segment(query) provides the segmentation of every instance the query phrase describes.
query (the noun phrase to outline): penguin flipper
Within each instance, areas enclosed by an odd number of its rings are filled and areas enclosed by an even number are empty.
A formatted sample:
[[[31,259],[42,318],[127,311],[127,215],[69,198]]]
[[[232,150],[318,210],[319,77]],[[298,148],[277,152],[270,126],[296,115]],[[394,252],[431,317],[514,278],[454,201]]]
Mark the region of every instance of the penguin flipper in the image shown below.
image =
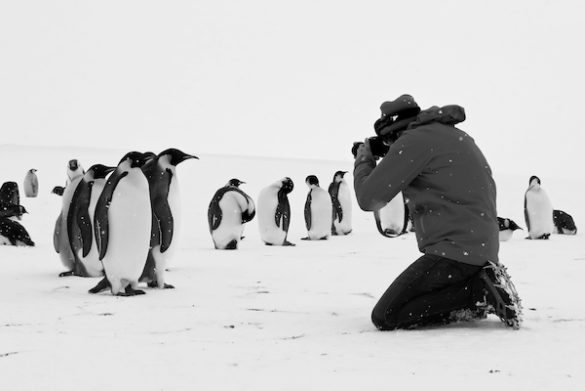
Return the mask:
[[[343,217],[343,211],[340,203],[338,197],[340,182],[336,182],[338,183],[331,183],[328,190],[332,200],[333,212],[333,220],[335,220],[337,216],[338,217],[338,221],[342,223]]]
[[[174,220],[170,206],[166,197],[162,202],[153,202],[153,213],[156,217],[158,224],[160,235],[160,252],[163,253],[169,248],[172,242],[173,236],[173,232]]]
[[[83,248],[83,257],[87,256],[91,248],[92,242],[92,228],[89,213],[89,206],[91,194],[91,189],[94,183],[88,183],[81,179],[72,197],[67,218],[67,227],[70,247],[74,255],[76,264],[78,261],[77,256],[79,247]]]
[[[281,228],[284,232],[288,232],[289,227],[290,223],[290,204],[288,200],[287,193],[281,188],[278,193],[278,204],[276,209],[275,218],[275,222],[277,226]],[[282,226],[280,225],[282,221]]]
[[[115,171],[107,181],[101,194],[97,202],[94,217],[94,232],[96,240],[96,244],[99,254],[99,260],[103,259],[106,253],[108,245],[108,236],[109,232],[108,221],[108,212],[113,195],[115,189],[121,179],[128,175],[128,172],[119,173]]]
[[[343,218],[343,211],[340,203],[338,198],[336,197],[332,197],[333,215],[334,213],[333,219],[334,221],[337,217],[339,222],[342,222]]]
[[[222,213],[221,208],[219,205],[219,201],[221,198],[218,193],[221,192],[218,190],[212,199],[208,208],[208,223],[210,231],[211,232],[215,230],[220,226],[222,219]]]
[[[524,202],[524,214],[525,220],[527,227],[528,232],[530,232],[531,228],[530,225],[530,220],[528,211],[527,206],[527,200],[525,195]]]
[[[245,197],[247,201],[248,205],[247,209],[242,213],[242,223],[246,223],[252,220],[255,216],[256,212],[254,203],[251,197],[250,197],[242,191],[240,190],[241,192]]]
[[[304,208],[304,214],[306,226],[307,230],[310,230],[312,225],[311,206],[312,197],[311,196],[311,192],[309,192],[307,196],[306,202]]]

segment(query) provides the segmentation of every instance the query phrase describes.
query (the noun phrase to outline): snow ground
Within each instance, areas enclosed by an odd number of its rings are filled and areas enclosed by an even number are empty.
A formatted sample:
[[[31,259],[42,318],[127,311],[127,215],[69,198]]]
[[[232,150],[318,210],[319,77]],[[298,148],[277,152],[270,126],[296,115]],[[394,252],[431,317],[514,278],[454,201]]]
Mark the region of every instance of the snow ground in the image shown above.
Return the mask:
[[[52,230],[62,200],[49,192],[56,185],[64,185],[66,161],[78,157],[86,169],[95,162],[115,165],[125,151],[88,149],[0,146],[0,181],[22,181],[28,168],[39,168],[40,196],[35,199],[20,197],[30,213],[22,221],[37,245],[33,248],[0,247],[1,283],[0,292],[0,388],[23,390],[96,390],[129,388],[147,390],[218,389],[269,390],[352,389],[362,387],[424,389],[483,389],[580,390],[585,386],[584,361],[585,299],[581,288],[585,267],[585,236],[554,236],[548,241],[527,241],[521,231],[501,245],[500,260],[506,265],[524,302],[525,314],[522,330],[507,330],[497,318],[412,331],[378,332],[370,322],[370,311],[387,286],[419,254],[413,233],[394,239],[383,238],[376,231],[372,215],[354,208],[354,232],[346,237],[336,237],[324,242],[299,241],[304,235],[303,207],[307,189],[303,178],[315,173],[325,188],[337,169],[352,170],[352,161],[334,162],[201,155],[201,161],[189,161],[179,166],[184,215],[179,247],[167,277],[176,290],[147,289],[147,295],[128,298],[112,297],[108,291],[94,296],[86,293],[98,280],[74,277],[58,278],[58,273],[64,270],[52,245]],[[255,199],[261,188],[285,176],[291,176],[296,186],[290,197],[293,214],[289,239],[297,244],[295,248],[267,247],[260,242],[255,219],[248,224],[239,251],[214,251],[206,220],[207,205],[214,191],[234,176],[248,183],[241,187]],[[540,177],[556,208],[572,214],[579,227],[585,219],[582,203],[585,181]],[[497,173],[499,216],[510,217],[523,227],[523,195],[532,171],[521,177]]]

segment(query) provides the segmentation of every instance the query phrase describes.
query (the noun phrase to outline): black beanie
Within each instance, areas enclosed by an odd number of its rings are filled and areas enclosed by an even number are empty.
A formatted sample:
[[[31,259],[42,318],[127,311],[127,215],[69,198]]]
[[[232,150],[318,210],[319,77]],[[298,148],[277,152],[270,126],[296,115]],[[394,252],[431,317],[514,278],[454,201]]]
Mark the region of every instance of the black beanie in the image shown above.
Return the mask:
[[[383,102],[380,108],[382,116],[374,125],[377,136],[381,136],[394,138],[396,133],[407,128],[408,124],[414,120],[421,110],[420,108],[411,95],[405,94],[392,101]]]

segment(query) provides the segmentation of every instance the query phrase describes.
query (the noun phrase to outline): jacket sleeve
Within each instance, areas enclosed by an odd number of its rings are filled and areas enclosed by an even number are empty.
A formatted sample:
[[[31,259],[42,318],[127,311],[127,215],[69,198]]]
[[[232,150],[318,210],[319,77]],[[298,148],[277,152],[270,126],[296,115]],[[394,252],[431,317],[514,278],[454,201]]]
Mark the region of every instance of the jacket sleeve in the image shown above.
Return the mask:
[[[359,206],[363,211],[374,211],[379,209],[391,200],[421,173],[430,160],[433,152],[432,146],[425,139],[423,134],[407,131],[393,144],[385,157],[376,165],[374,159],[367,156],[356,160],[354,168],[354,188]]]

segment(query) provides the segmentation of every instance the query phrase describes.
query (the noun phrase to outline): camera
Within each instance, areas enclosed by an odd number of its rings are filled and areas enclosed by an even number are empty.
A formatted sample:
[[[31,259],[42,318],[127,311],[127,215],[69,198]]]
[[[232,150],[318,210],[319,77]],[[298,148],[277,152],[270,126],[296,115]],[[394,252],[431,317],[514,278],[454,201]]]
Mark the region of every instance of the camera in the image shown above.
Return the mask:
[[[378,136],[368,138],[369,145],[373,156],[380,158],[384,157],[389,151],[390,145],[383,137]],[[357,156],[357,151],[359,147],[364,142],[354,142],[351,150],[355,159]]]

